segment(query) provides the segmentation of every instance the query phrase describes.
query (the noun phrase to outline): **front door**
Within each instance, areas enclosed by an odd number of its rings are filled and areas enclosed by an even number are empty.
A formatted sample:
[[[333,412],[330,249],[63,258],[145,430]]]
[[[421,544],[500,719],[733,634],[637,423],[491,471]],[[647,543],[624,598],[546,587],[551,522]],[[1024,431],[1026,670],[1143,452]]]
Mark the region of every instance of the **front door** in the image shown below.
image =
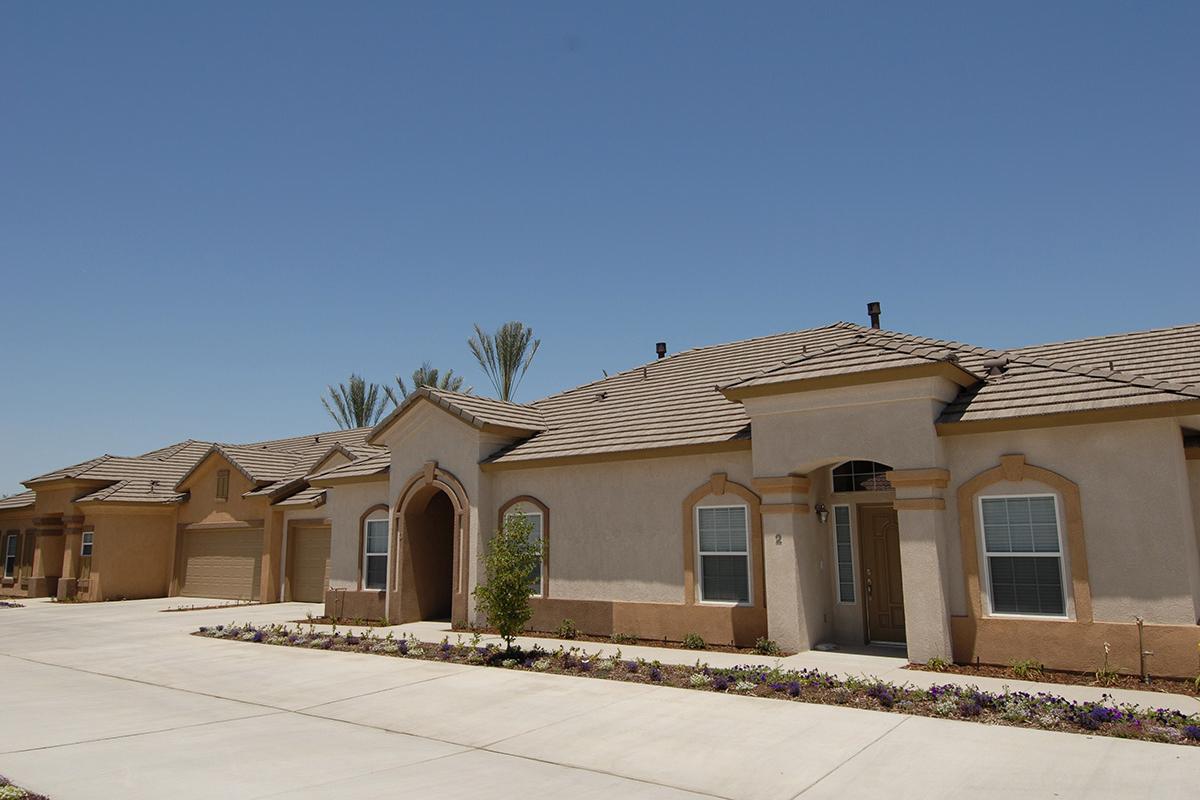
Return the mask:
[[[859,506],[860,549],[862,565],[867,635],[867,641],[905,643],[905,625],[897,513],[889,506]]]

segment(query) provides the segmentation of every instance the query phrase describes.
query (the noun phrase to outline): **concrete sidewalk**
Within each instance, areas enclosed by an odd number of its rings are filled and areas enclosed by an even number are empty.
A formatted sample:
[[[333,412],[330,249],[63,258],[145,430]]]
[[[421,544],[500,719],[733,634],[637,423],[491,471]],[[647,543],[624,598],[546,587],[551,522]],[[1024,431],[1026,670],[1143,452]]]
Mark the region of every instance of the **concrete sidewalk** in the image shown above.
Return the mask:
[[[1200,768],[1200,748],[1101,738],[582,678],[213,640],[188,635],[199,625],[246,621],[262,624],[300,618],[313,606],[294,604],[164,614],[165,600],[85,605],[30,604],[27,608],[0,610],[0,681],[5,685],[0,773],[55,800],[83,798],[315,798],[327,796],[465,798],[569,795],[573,798],[741,798],[767,800],[885,795],[890,798],[1054,796],[1192,798]]]

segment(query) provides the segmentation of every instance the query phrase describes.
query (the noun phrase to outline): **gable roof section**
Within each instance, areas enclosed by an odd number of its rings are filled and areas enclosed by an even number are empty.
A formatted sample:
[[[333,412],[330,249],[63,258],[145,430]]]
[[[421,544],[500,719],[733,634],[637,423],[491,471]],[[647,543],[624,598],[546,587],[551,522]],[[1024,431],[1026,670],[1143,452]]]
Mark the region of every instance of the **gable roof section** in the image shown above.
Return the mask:
[[[343,465],[319,472],[308,477],[309,484],[313,486],[331,486],[340,483],[356,482],[375,479],[380,476],[385,476],[390,472],[391,456],[389,451],[381,448],[381,452]]]
[[[982,378],[960,364],[962,351],[968,349],[937,342],[901,342],[873,331],[869,333],[859,333],[852,339],[805,353],[799,357],[727,384],[721,389],[727,398],[735,399],[768,394],[862,384],[932,375],[940,375],[962,386],[970,386],[979,382]]]
[[[365,441],[372,444],[419,402],[426,401],[477,429],[528,435],[546,430],[546,423],[541,411],[535,407],[423,386],[412,391],[397,408],[375,426]]]
[[[0,499],[0,511],[11,510],[32,507],[35,502],[36,492],[30,490],[5,497]]]

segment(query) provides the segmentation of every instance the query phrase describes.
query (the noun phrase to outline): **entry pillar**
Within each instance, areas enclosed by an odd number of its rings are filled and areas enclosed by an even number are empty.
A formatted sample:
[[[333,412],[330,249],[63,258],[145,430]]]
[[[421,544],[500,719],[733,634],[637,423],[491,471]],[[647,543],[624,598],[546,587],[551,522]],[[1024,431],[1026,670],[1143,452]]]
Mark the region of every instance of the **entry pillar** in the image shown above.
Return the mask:
[[[768,635],[784,649],[799,651],[809,649],[827,635],[825,615],[827,599],[826,583],[822,577],[823,557],[820,552],[819,530],[809,505],[810,480],[802,474],[754,478],[753,487],[762,496],[763,544]]]
[[[56,595],[60,601],[76,596],[78,588],[79,565],[82,540],[82,527],[84,519],[82,515],[63,516],[63,550],[61,575],[56,590]]]
[[[27,594],[30,598],[55,596],[62,567],[64,545],[62,515],[57,513],[34,518],[36,544],[31,573],[28,582]]]
[[[886,476],[895,489],[894,507],[897,511],[908,659],[916,663],[924,663],[935,657],[949,661],[952,657],[948,595],[944,577],[945,546],[945,501],[943,495],[950,478],[950,472],[940,468],[890,470]]]

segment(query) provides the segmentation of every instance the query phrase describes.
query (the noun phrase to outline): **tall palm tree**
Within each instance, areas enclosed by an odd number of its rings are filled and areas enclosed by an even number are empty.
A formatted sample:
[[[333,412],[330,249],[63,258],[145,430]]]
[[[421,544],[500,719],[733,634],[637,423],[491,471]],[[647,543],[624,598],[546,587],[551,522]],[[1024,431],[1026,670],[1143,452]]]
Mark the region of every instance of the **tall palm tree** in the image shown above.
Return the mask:
[[[329,397],[322,397],[324,407],[342,429],[372,426],[380,419],[386,410],[386,405],[378,384],[368,383],[359,375],[351,374],[348,385],[341,382],[337,387],[327,386]]]
[[[518,321],[511,321],[500,326],[493,335],[486,333],[477,322],[474,327],[476,334],[468,340],[469,347],[495,388],[499,399],[510,402],[540,345],[540,339],[533,339],[533,330]]]
[[[399,390],[399,397],[391,387],[384,387],[384,391],[393,404],[398,406],[401,400],[409,395],[411,391],[423,386],[454,392],[470,394],[474,387],[463,388],[464,377],[455,375],[453,369],[449,369],[443,374],[426,360],[422,365],[411,373],[411,379],[412,385],[410,389],[402,376],[397,375],[396,380]]]

